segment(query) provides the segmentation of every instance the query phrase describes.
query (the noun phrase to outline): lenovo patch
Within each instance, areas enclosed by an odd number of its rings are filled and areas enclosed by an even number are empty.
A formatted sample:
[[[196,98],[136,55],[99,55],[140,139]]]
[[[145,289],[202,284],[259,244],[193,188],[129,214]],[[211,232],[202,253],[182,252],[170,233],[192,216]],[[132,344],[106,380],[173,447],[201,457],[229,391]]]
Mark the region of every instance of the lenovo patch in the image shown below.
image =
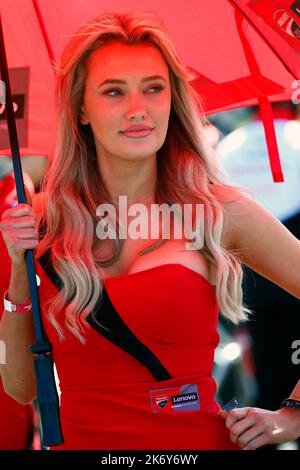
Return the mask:
[[[155,413],[162,412],[166,413],[171,412],[177,412],[194,411],[200,409],[200,404],[199,397],[198,388],[197,384],[186,384],[181,386],[169,388],[153,390],[150,391],[150,402],[152,410]]]

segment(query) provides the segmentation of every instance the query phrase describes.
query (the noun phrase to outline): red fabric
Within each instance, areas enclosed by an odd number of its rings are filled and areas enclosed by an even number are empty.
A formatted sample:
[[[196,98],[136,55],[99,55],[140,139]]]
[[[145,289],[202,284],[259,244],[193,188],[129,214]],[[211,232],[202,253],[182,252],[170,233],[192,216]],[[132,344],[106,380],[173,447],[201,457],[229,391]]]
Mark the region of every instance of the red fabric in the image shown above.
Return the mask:
[[[270,104],[267,99],[261,98],[259,101],[260,108],[265,134],[268,150],[269,155],[269,159],[273,177],[274,182],[284,182],[284,179],[280,160],[275,130],[273,116],[272,112],[272,108]]]
[[[0,450],[25,450],[29,448],[33,430],[34,414],[33,407],[30,405],[22,405],[11,398],[4,392],[1,381],[0,382],[0,414],[1,418],[0,437]]]
[[[275,31],[282,38],[283,42],[287,44],[300,54],[299,31],[300,20],[299,15],[299,2],[291,2],[291,0],[273,0],[270,2],[263,0],[252,0],[248,2],[249,6],[263,21],[265,26],[267,25]],[[293,65],[299,69],[299,60],[298,63]]]
[[[17,197],[15,181],[14,175],[15,174],[11,173],[0,180],[0,218],[4,210],[11,207],[17,203]],[[34,186],[31,179],[27,173],[23,173],[23,181],[31,196],[35,193]]]
[[[217,414],[220,407],[215,400],[216,385],[212,375],[214,350],[218,342],[217,323],[218,309],[215,296],[215,287],[209,284],[201,275],[179,264],[167,264],[130,275],[107,279],[105,283],[109,296],[120,316],[139,339],[154,352],[174,378],[157,382],[146,367],[130,355],[91,328],[87,330],[86,343],[82,344],[65,328],[66,340],[59,342],[57,332],[48,321],[44,311],[46,331],[53,345],[53,355],[60,381],[61,397],[61,420],[65,444],[53,449],[74,449],[240,449],[229,441],[229,432]],[[200,401],[200,409],[181,412],[167,409],[155,414],[151,408],[150,391],[179,387],[188,384],[197,384]],[[39,265],[36,266],[41,280],[40,291],[41,306],[57,290]],[[58,316],[59,323],[63,324],[63,310]]]

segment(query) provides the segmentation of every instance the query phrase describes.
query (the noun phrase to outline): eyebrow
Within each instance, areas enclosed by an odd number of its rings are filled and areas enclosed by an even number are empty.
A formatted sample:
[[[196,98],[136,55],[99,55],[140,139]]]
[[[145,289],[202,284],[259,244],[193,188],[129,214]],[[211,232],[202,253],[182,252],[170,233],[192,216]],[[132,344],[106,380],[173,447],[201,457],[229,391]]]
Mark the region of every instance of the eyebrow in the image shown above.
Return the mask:
[[[104,85],[109,83],[120,84],[124,84],[128,83],[124,80],[119,79],[109,78],[98,85],[98,89],[99,88]],[[140,81],[143,83],[147,81],[160,79],[166,82],[166,79],[163,77],[159,75],[155,75],[151,76],[145,77]]]

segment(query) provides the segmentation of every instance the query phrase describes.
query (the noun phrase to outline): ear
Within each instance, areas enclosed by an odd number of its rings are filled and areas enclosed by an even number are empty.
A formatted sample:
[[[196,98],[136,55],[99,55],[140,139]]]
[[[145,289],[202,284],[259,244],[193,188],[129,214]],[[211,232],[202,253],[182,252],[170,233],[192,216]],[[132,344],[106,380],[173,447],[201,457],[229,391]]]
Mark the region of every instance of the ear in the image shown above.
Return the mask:
[[[86,125],[89,124],[89,120],[86,113],[84,106],[85,105],[81,105],[80,109],[79,118],[80,122],[82,125]]]

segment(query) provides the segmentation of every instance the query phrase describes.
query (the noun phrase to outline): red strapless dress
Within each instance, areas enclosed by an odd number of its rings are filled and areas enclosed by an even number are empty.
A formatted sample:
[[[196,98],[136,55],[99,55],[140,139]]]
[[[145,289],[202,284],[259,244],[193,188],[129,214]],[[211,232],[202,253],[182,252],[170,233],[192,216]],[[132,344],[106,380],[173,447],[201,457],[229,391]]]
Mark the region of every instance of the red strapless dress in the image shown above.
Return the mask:
[[[53,448],[58,449],[148,450],[166,449],[198,450],[205,449],[240,449],[229,440],[229,432],[222,419],[217,416],[220,406],[215,400],[216,385],[212,375],[214,351],[219,339],[217,331],[218,309],[214,288],[203,276],[180,264],[169,263],[132,274],[105,279],[105,293],[117,313],[118,319],[127,330],[125,335],[119,324],[114,326],[121,339],[115,342],[92,326],[87,329],[85,344],[80,343],[74,335],[66,330],[66,340],[60,342],[56,331],[45,317],[44,324],[46,332],[53,345],[53,356],[60,380],[61,398],[60,410],[64,444]],[[41,279],[40,294],[41,306],[47,297],[56,293],[57,287],[37,262],[37,271]],[[63,325],[63,310],[59,315],[59,320]],[[97,320],[103,318],[101,310]]]

